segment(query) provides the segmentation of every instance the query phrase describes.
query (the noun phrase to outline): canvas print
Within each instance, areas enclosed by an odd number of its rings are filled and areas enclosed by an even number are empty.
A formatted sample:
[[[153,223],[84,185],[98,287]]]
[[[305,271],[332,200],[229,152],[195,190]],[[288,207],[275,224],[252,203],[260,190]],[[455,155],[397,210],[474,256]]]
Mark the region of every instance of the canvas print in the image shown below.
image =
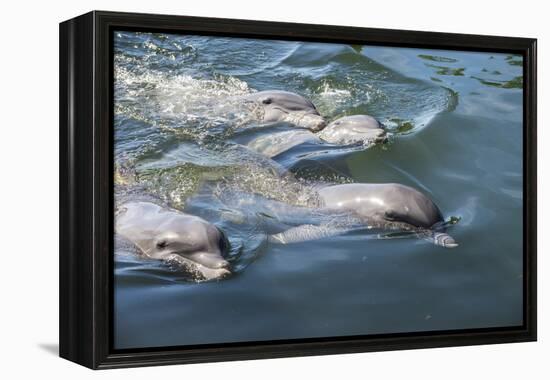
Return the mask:
[[[500,53],[444,50],[122,31],[113,32],[114,124],[114,263],[113,348],[128,349],[462,330],[518,326],[523,324],[523,136],[523,57]]]

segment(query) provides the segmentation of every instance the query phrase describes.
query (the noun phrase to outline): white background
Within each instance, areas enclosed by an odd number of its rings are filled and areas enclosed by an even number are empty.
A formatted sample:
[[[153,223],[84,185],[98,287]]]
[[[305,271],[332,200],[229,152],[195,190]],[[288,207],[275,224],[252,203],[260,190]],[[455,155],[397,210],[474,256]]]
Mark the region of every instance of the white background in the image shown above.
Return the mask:
[[[270,379],[300,376],[328,379],[350,377],[425,379],[483,379],[542,378],[550,374],[548,360],[550,351],[547,302],[549,282],[546,278],[549,222],[543,215],[550,213],[549,203],[543,197],[548,191],[548,133],[545,127],[549,71],[548,58],[550,23],[543,1],[444,1],[338,0],[334,1],[264,0],[250,1],[238,0],[216,1],[212,0],[178,1],[148,0],[40,2],[11,0],[3,3],[0,40],[0,111],[0,173],[1,177],[0,238],[0,344],[1,356],[0,377],[6,379],[39,377],[84,379],[93,377],[130,379],[169,378],[205,379],[219,377],[246,379]],[[539,39],[538,123],[539,129],[539,343],[531,343],[391,352],[133,369],[94,372],[56,357],[58,336],[58,23],[93,9],[297,22],[418,30],[535,37]]]

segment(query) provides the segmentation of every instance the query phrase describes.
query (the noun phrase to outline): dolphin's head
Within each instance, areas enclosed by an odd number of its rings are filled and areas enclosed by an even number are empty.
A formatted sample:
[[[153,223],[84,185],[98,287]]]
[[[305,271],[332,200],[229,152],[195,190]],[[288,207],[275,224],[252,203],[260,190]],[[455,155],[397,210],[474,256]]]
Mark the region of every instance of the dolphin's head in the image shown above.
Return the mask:
[[[150,256],[161,258],[177,266],[199,280],[214,280],[224,278],[231,274],[231,264],[223,257],[229,249],[229,243],[223,232],[213,225],[197,217],[193,221],[173,219],[168,223],[162,224],[151,248]]]
[[[260,102],[264,110],[263,121],[268,123],[275,122],[285,122],[290,123],[298,127],[305,128],[315,132],[319,131],[326,126],[326,120],[320,115],[315,106],[311,101],[297,94],[284,91],[265,91],[253,94],[253,99]]]
[[[320,137],[324,140],[331,143],[340,144],[362,142],[371,144],[385,142],[387,139],[387,133],[382,124],[377,120],[371,116],[367,115],[355,115],[342,117],[333,121],[321,132]]]
[[[443,217],[441,211],[431,198],[411,187],[394,183],[380,185],[380,190],[383,194],[386,209],[385,214],[386,219],[396,221],[403,222],[418,227],[428,229],[443,222]]]
[[[310,130],[310,131],[315,132],[320,131],[327,126],[325,119],[321,116],[313,113],[309,113],[302,116],[299,121],[298,125]]]

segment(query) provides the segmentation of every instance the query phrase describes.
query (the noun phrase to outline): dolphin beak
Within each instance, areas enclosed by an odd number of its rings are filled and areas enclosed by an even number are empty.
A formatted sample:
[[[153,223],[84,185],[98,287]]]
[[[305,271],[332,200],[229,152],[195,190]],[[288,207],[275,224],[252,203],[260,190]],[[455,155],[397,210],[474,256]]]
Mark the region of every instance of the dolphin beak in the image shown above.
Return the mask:
[[[221,259],[215,263],[215,265],[207,266],[201,263],[175,253],[168,256],[166,259],[169,263],[173,263],[179,265],[183,271],[190,273],[193,278],[197,281],[207,281],[224,279],[232,275],[229,262],[223,259]]]
[[[219,267],[214,268],[205,266],[201,264],[197,264],[198,269],[202,276],[207,280],[220,280],[228,278],[232,275],[232,271],[230,270],[230,266],[228,262],[224,260],[224,264],[220,262]]]
[[[215,253],[209,253],[201,252],[193,255],[189,256],[190,259],[198,264],[202,265],[205,267],[212,269],[230,269],[230,263],[226,260],[219,254]]]
[[[314,132],[318,132],[325,128],[326,126],[327,125],[325,120],[321,118],[318,122],[314,123],[310,128],[311,131]]]
[[[375,142],[377,142],[382,143],[387,141],[388,139],[386,131],[384,129],[380,129],[377,134],[375,138]]]
[[[227,269],[229,270],[231,266],[229,262],[226,260],[223,259],[221,260],[214,266],[218,269]]]

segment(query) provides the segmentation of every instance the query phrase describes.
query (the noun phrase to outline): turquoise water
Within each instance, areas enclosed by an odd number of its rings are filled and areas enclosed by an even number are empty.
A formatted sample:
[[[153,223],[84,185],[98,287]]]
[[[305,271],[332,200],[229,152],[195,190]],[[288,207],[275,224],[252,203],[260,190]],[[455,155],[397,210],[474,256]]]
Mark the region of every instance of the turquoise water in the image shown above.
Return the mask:
[[[203,217],[226,231],[232,247],[229,258],[236,274],[222,281],[202,282],[162,263],[140,257],[131,245],[117,237],[115,251],[114,339],[116,348],[154,347],[214,343],[511,326],[522,324],[522,58],[503,54],[208,37],[119,32],[115,34],[115,155],[117,204],[131,199],[145,199]],[[299,210],[316,207],[315,188],[323,183],[396,182],[415,187],[431,197],[446,217],[457,216],[461,221],[448,231],[461,245],[450,251],[416,238],[381,238],[380,231],[358,232],[298,244],[278,245],[267,243],[267,235],[312,218]],[[260,127],[247,108],[234,101],[241,95],[271,89],[289,90],[310,98],[328,122],[344,115],[368,113],[378,118],[391,131],[389,142],[369,148],[309,145],[299,146],[269,160],[241,146],[250,138],[289,126]]]

